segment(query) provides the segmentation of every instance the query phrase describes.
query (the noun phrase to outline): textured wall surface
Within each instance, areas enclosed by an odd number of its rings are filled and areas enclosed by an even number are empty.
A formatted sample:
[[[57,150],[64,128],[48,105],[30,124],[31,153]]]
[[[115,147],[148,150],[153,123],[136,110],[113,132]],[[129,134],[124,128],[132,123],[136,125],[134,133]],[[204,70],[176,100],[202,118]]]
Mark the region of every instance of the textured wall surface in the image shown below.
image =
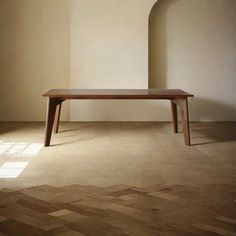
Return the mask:
[[[63,0],[16,0],[12,1],[6,0],[0,0],[0,97],[0,120],[7,121],[33,121],[44,120],[45,116],[46,100],[41,97],[42,93],[53,87],[69,87],[69,4]],[[67,107],[64,106],[63,116],[68,120],[69,116]]]
[[[46,99],[42,98],[41,94],[51,88],[149,88],[183,88],[197,96],[190,101],[191,120],[236,120],[236,80],[235,76],[236,72],[236,30],[236,2],[232,0],[165,0],[131,0],[117,1],[103,0],[99,1],[89,0],[16,0],[12,1],[0,0],[0,109],[0,121],[37,121],[44,120],[46,107]],[[106,121],[125,120],[170,120],[169,102],[160,101],[73,101],[64,103],[62,115],[64,120],[81,120],[85,121],[96,120]]]
[[[98,0],[100,1],[89,0],[83,1],[71,0],[71,41],[70,50],[71,68],[70,87],[76,88],[148,88],[148,19],[150,11],[156,0],[126,0],[122,1],[116,0],[112,1],[108,0]],[[125,101],[72,101],[70,108],[70,120],[126,120],[149,119],[150,115],[148,114],[149,108],[145,103]]]
[[[174,88],[179,87],[191,92],[197,96],[190,102],[191,114],[192,120],[215,120],[219,121],[226,120],[236,121],[236,95],[235,91],[236,87],[236,1],[232,0],[160,0],[154,7],[151,13],[149,29],[150,43],[149,54],[150,68],[149,66],[150,77],[149,84],[151,88]]]

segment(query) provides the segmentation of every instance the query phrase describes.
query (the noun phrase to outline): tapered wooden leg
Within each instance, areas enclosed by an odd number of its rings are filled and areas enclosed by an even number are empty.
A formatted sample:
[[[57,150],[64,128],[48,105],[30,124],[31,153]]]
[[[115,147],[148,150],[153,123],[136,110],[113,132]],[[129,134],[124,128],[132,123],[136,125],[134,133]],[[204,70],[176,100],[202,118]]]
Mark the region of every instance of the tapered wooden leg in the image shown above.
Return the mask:
[[[187,97],[186,99],[185,99],[183,99],[179,100],[180,110],[182,122],[183,129],[185,141],[185,144],[189,146],[191,145],[190,138],[189,121],[188,103]]]
[[[177,108],[177,104],[175,104],[172,100],[171,103],[171,107],[172,115],[173,127],[174,133],[178,133],[178,123]]]
[[[61,111],[62,101],[61,103],[57,105],[56,110],[56,112],[54,124],[54,132],[57,133],[58,133],[60,118]]]
[[[45,134],[45,141],[44,146],[46,147],[50,145],[50,143],[52,131],[54,120],[55,118],[56,108],[60,101],[58,98],[48,98],[48,103],[46,119]]]

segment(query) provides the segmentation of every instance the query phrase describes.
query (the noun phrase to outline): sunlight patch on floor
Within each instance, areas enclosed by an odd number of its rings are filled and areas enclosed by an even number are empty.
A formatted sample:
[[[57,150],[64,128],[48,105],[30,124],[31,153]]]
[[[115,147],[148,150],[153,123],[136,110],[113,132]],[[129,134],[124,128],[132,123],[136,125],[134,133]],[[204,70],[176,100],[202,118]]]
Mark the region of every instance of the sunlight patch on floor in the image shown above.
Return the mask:
[[[29,163],[29,161],[20,161],[20,159],[25,158],[35,157],[39,153],[43,146],[43,144],[41,143],[16,142],[5,142],[1,140],[0,141],[0,154],[2,158],[6,160],[6,158],[17,158],[18,162],[10,161],[5,161],[1,167],[0,168],[0,178],[17,178],[27,166]]]
[[[43,145],[42,143],[30,143],[20,142],[16,143],[12,142],[2,142],[1,140],[0,145],[0,154],[9,155],[17,155],[26,157],[31,156],[36,156],[39,152],[42,149]]]
[[[15,143],[12,147],[7,150],[6,150],[5,154],[7,155],[11,155],[16,154],[21,152],[25,149],[28,144],[29,143]]]
[[[33,156],[37,155],[40,150],[42,149],[43,145],[44,144],[38,143],[31,143],[33,144],[29,144],[26,149],[21,153],[24,155]]]
[[[0,154],[3,154],[12,147],[15,143],[13,142],[4,142],[6,143],[2,142],[0,144]]]
[[[29,163],[30,162],[5,162],[0,168],[0,178],[17,178],[20,174],[26,167]]]

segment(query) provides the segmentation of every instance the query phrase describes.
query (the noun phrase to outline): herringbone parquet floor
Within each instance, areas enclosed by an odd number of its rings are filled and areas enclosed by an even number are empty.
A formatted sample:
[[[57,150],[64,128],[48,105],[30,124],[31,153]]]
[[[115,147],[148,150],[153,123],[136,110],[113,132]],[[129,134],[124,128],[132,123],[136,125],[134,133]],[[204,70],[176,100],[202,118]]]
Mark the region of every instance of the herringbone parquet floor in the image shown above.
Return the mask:
[[[73,185],[62,187],[56,187],[45,185],[27,188],[15,191],[5,190],[0,191],[0,235],[19,236],[49,235],[70,236],[152,236],[160,235],[167,236],[221,235],[230,236],[236,236],[236,186],[232,185],[227,185],[216,184],[200,187],[189,187],[177,185],[171,187],[157,186],[145,188],[141,188],[124,185],[117,185],[103,188],[88,186]]]

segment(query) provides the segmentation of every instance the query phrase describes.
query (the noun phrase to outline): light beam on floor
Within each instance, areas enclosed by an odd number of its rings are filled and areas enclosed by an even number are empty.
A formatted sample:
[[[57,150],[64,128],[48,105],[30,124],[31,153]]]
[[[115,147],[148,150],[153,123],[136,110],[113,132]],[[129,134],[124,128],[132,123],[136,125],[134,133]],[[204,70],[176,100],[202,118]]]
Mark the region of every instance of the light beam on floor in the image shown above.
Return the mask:
[[[32,156],[33,156],[37,155],[40,150],[42,149],[43,145],[44,144],[38,143],[33,143],[29,145],[28,145],[26,149],[22,152],[23,155]]]
[[[14,143],[16,142],[4,142],[0,141],[0,154],[8,155],[13,156],[24,156],[22,157],[36,156],[39,152],[42,149],[43,145],[42,143],[32,143],[20,142]]]
[[[24,169],[25,169],[29,162],[5,162],[0,168],[0,178],[17,178]]]
[[[13,145],[8,151],[7,150],[5,154],[10,155],[11,155],[15,154],[20,153],[27,147],[28,143],[15,143],[14,147]]]
[[[1,142],[0,145],[0,154],[3,154],[12,147],[15,143],[13,142]]]

